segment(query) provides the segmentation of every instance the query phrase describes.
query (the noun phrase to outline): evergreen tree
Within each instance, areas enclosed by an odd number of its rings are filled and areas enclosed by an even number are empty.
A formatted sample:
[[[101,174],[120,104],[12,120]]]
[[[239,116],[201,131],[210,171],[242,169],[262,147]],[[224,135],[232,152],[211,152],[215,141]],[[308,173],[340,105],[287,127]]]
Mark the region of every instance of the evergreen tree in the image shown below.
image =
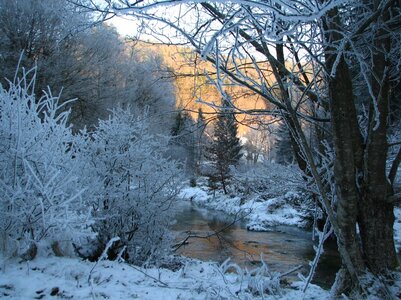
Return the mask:
[[[198,113],[196,127],[196,139],[195,144],[196,142],[195,155],[197,171],[199,172],[199,170],[202,160],[204,153],[203,153],[205,146],[205,142],[206,138],[205,134],[206,124],[205,117],[204,119],[202,108],[198,108]]]
[[[280,122],[277,128],[276,135],[276,146],[275,144],[276,152],[276,162],[282,164],[287,165],[293,162],[294,160],[294,154],[291,141],[291,137],[285,122]]]
[[[182,111],[179,111],[176,116],[174,122],[174,123],[171,129],[171,136],[172,136],[176,139],[180,134],[184,127],[184,123],[185,123],[184,117]]]
[[[177,113],[172,129],[171,127],[171,132],[172,140],[171,138],[172,154],[171,152],[172,157],[178,160],[184,160],[185,162],[187,171],[193,172],[194,168],[195,160],[195,141],[194,131],[195,125],[193,120],[187,112],[181,110]]]
[[[213,138],[209,147],[207,155],[215,167],[216,174],[210,179],[215,179],[221,182],[224,193],[227,194],[227,187],[226,189],[227,181],[230,176],[230,166],[236,165],[241,157],[241,146],[239,138],[237,136],[238,126],[231,108],[230,107],[228,101],[224,100],[222,110],[218,113],[214,128]]]

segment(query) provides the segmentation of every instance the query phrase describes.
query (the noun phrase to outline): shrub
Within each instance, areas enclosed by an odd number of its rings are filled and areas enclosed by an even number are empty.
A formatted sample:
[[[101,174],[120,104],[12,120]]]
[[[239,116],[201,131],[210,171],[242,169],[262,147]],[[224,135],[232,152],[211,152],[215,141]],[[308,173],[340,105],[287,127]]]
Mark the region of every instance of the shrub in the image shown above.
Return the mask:
[[[136,117],[129,109],[124,110],[120,108],[114,110],[108,120],[100,121],[88,144],[90,157],[90,163],[89,172],[98,178],[98,186],[92,188],[95,198],[93,202],[94,214],[96,221],[94,228],[98,235],[98,239],[103,247],[111,238],[119,236],[120,240],[119,247],[125,247],[128,260],[139,263],[155,258],[160,258],[170,246],[171,238],[167,227],[171,221],[173,203],[176,199],[180,180],[178,165],[164,156],[168,140],[151,134],[147,125],[143,118]]]
[[[0,86],[0,206],[1,213],[0,222],[0,231],[4,237],[2,250],[7,252],[16,250],[15,248],[27,243],[34,243],[44,239],[77,239],[90,234],[89,227],[89,210],[84,200],[85,188],[80,181],[78,176],[81,164],[79,148],[71,131],[71,127],[67,125],[67,120],[71,111],[63,111],[65,105],[59,103],[59,98],[53,96],[49,91],[40,99],[35,99],[33,92],[33,81],[27,82],[28,73],[20,80],[15,80],[7,90]]]
[[[46,240],[52,245],[58,245],[58,241],[71,241],[78,246],[90,242],[94,252],[101,253],[111,239],[119,240],[110,247],[124,247],[126,255],[131,261],[142,262],[161,257],[169,248],[171,239],[168,229],[172,214],[172,205],[178,192],[180,179],[178,165],[164,156],[167,139],[151,134],[146,117],[138,118],[128,109],[124,110],[120,108],[114,110],[108,120],[100,121],[96,130],[90,133],[84,130],[74,135],[68,122],[71,110],[64,110],[67,103],[59,104],[59,97],[53,97],[50,91],[40,99],[35,99],[33,81],[27,82],[29,71],[22,79],[13,84],[6,90],[0,86],[0,196],[0,231],[3,252],[13,252],[23,246],[33,250],[24,253],[36,253],[36,242]]]

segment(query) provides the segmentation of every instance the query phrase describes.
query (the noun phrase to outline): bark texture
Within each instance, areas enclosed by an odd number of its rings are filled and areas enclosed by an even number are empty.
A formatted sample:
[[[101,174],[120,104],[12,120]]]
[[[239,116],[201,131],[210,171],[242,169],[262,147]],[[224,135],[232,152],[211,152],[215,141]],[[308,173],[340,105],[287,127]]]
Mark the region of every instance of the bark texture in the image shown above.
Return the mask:
[[[385,58],[390,46],[388,37],[379,26],[373,38],[375,50],[372,55],[372,69],[369,75],[372,93],[370,101],[367,137],[363,139],[361,129],[358,123],[356,105],[357,100],[353,93],[354,87],[350,72],[351,67],[342,53],[338,53],[337,48],[341,40],[341,21],[337,10],[333,9],[327,15],[324,22],[324,28],[327,45],[325,52],[327,69],[331,71],[331,76],[328,75],[331,119],[334,147],[336,155],[334,173],[335,177],[337,200],[337,218],[345,246],[359,275],[363,274],[367,270],[375,274],[381,274],[389,270],[395,269],[398,264],[393,240],[394,206],[388,199],[392,196],[391,183],[386,175],[387,143],[387,127],[390,88],[388,74],[388,63]],[[351,289],[360,284],[341,278],[337,278],[334,288],[336,294]],[[348,274],[342,270],[338,277],[344,277]],[[387,14],[383,13],[380,21],[385,21]],[[376,6],[376,11],[378,3],[370,3]],[[355,231],[358,225],[359,234]]]

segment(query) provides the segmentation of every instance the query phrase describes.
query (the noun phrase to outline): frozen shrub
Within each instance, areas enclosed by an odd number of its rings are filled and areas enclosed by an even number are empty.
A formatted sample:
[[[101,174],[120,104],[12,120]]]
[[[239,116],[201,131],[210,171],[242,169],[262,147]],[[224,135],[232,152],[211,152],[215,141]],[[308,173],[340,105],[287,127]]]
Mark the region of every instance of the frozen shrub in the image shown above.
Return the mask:
[[[24,74],[22,80],[16,80],[7,90],[0,86],[0,206],[1,213],[0,220],[0,231],[4,237],[2,246],[2,250],[6,252],[14,251],[19,247],[46,239],[52,240],[59,239],[78,239],[89,234],[88,226],[90,213],[84,201],[85,188],[80,181],[77,175],[81,167],[80,153],[70,127],[66,123],[71,111],[65,111],[58,97],[53,97],[49,91],[40,99],[35,99],[33,81],[27,82],[28,74]]]
[[[218,272],[220,273],[225,277],[230,273],[228,272],[233,272],[238,275],[237,280],[241,279],[240,289],[236,293],[240,296],[245,296],[245,299],[247,299],[249,295],[256,296],[260,296],[263,300],[265,295],[273,295],[275,299],[277,295],[278,296],[282,296],[282,290],[280,284],[280,278],[287,274],[282,274],[275,272],[270,271],[268,266],[263,259],[263,257],[261,254],[261,266],[255,268],[251,270],[245,269],[242,268],[228,259],[224,262],[218,268]],[[230,281],[225,278],[225,282],[228,283]]]
[[[120,237],[119,243],[116,244],[115,255],[122,249],[126,249],[125,257],[134,262],[141,263],[154,258],[161,258],[170,245],[171,238],[167,227],[171,221],[171,210],[177,194],[180,178],[177,164],[164,156],[168,140],[151,134],[144,118],[140,118],[131,113],[129,107],[126,111],[120,108],[114,110],[108,120],[100,121],[99,125],[91,135],[91,139],[86,150],[90,157],[90,167],[86,170],[90,173],[85,177],[96,176],[98,184],[91,187],[94,197],[93,204],[94,214],[96,221],[94,228],[98,235],[98,239],[103,247],[111,238]]]
[[[121,249],[125,249],[125,257],[136,262],[144,262],[150,259],[162,257],[169,248],[171,238],[167,229],[172,216],[171,209],[178,191],[180,179],[178,165],[164,156],[168,141],[164,138],[151,134],[145,117],[139,118],[132,114],[130,110],[116,109],[107,120],[101,121],[95,131],[89,133],[84,130],[74,136],[67,122],[71,112],[64,109],[67,103],[59,104],[59,97],[53,97],[49,91],[40,99],[35,99],[33,83],[25,80],[30,74],[25,74],[22,80],[10,85],[8,91],[0,86],[0,196],[0,233],[3,253],[29,248],[42,239],[54,246],[56,241],[71,242],[79,246],[89,242],[94,252],[101,253],[108,242],[115,237],[116,242],[110,248],[109,258],[117,256]]]
[[[263,195],[265,199],[281,196],[288,192],[298,190],[304,186],[305,182],[303,181],[301,172],[295,166],[285,166],[266,161],[253,165],[240,165],[234,174],[235,180],[234,179],[235,190],[240,193],[247,194],[257,193]]]

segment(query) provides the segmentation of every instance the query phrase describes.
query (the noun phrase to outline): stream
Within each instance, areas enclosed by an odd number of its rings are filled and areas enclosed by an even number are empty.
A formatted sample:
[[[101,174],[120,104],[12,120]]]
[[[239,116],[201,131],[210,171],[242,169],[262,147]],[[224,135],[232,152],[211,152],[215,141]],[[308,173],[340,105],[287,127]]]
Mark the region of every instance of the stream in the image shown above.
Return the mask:
[[[218,237],[214,235],[208,238],[190,238],[187,243],[178,249],[177,253],[185,256],[199,259],[205,261],[216,261],[221,263],[228,258],[243,267],[251,268],[260,265],[261,252],[264,260],[272,271],[277,271],[283,273],[299,265],[303,266],[300,272],[306,276],[309,269],[308,264],[314,257],[313,243],[310,232],[295,227],[285,226],[278,226],[267,232],[260,232],[248,231],[244,223],[239,221],[228,227],[233,221],[234,217],[218,212],[196,207],[187,202],[180,202],[176,214],[176,222],[171,228],[176,237],[176,241],[182,241],[188,236],[189,232],[193,235],[204,236],[220,230],[227,227],[224,231],[220,232]],[[327,241],[324,246],[325,250],[320,260],[313,282],[327,288],[334,282],[335,275],[340,265],[340,260],[334,241]],[[298,279],[295,271],[288,279]]]

